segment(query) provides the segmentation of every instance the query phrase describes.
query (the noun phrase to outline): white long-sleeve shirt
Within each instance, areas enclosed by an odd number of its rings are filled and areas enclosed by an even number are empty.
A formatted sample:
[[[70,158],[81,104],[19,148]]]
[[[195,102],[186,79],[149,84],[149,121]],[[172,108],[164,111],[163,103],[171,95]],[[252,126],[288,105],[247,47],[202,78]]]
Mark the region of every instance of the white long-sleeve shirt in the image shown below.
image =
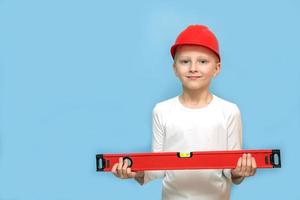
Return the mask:
[[[207,106],[198,109],[188,108],[181,104],[178,96],[156,104],[153,110],[153,135],[152,148],[153,152],[187,152],[198,151],[221,150],[237,150],[242,148],[242,127],[240,111],[236,105],[213,95],[213,99]],[[163,178],[162,200],[166,200],[229,200],[230,196],[231,180],[231,176],[230,169],[222,170],[176,170],[154,171],[145,171],[144,184],[156,178]]]

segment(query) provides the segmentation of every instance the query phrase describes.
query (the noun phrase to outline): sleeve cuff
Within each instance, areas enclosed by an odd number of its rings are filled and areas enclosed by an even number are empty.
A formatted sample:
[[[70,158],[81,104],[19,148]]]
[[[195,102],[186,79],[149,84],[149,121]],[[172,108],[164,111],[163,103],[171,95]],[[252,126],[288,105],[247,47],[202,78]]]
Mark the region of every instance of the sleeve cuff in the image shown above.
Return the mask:
[[[223,172],[224,176],[232,182],[231,169],[223,169]]]
[[[144,174],[144,184],[145,184],[151,181],[152,180],[162,178],[165,176],[165,171],[148,170],[150,171],[145,171]]]

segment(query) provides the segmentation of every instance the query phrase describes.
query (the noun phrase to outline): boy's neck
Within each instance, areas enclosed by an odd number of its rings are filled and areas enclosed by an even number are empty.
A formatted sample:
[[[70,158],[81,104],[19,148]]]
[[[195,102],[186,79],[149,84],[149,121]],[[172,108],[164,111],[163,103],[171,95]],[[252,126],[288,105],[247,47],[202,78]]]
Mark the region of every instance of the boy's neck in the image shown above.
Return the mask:
[[[198,92],[200,91],[195,92],[183,91],[182,95],[180,96],[179,97],[180,102],[185,106],[191,108],[200,108],[204,107],[209,104],[212,100],[213,99],[213,95],[208,91],[206,91],[208,90],[204,91]]]

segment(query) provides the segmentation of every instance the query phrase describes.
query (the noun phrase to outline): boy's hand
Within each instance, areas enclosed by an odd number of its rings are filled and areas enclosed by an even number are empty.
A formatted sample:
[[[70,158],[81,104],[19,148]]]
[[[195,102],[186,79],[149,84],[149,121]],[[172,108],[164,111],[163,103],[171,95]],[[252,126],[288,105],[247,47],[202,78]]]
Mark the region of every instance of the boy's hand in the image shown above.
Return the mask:
[[[116,163],[112,168],[112,173],[117,177],[123,179],[135,178],[139,178],[144,176],[144,172],[132,172],[130,167],[128,167],[128,161],[125,159],[124,163],[122,157],[119,158],[119,163]]]
[[[257,166],[256,163],[255,158],[250,155],[252,154],[243,154],[243,156],[239,158],[236,168],[231,170],[232,178],[232,179],[236,179],[246,177],[255,175]]]

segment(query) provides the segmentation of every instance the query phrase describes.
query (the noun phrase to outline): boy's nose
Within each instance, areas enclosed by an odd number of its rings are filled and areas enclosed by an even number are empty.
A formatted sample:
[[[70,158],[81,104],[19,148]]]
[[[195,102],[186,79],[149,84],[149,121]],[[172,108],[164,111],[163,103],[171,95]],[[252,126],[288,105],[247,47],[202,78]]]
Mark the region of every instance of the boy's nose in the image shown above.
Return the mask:
[[[197,64],[196,62],[191,62],[189,70],[195,72],[193,71],[197,71],[197,67],[198,69]]]

